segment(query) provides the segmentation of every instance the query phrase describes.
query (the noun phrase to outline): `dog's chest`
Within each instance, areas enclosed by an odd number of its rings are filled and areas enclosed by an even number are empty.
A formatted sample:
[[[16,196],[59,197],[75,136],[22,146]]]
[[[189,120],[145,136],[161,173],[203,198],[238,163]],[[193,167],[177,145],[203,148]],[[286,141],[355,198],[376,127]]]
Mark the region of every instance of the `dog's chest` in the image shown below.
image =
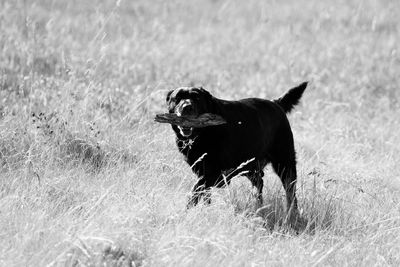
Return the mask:
[[[208,159],[217,157],[218,151],[218,147],[212,143],[206,142],[202,138],[197,137],[197,138],[181,140],[182,139],[177,138],[176,143],[179,150],[185,157],[185,159],[191,166],[195,162],[200,160],[202,158],[207,157]]]

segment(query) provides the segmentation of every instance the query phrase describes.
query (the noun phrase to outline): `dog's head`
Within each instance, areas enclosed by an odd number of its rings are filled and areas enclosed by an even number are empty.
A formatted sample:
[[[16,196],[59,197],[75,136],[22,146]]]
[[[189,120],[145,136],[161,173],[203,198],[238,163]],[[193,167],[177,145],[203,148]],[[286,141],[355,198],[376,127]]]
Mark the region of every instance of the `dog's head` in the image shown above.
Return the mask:
[[[174,113],[180,116],[194,116],[196,117],[204,113],[212,112],[212,97],[210,93],[203,88],[189,87],[182,87],[175,89],[168,92],[166,99],[167,104],[169,113]],[[195,135],[196,129],[177,126],[173,126],[174,130],[182,136],[186,138],[190,137]]]

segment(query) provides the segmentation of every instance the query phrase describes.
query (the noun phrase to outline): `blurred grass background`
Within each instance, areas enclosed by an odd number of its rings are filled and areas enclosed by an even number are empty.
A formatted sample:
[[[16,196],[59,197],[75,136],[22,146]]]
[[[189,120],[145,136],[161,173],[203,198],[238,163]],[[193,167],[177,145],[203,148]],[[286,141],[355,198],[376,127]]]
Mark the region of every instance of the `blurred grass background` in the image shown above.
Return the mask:
[[[200,2],[179,0],[167,1],[39,1],[0,1],[0,237],[0,264],[6,266],[99,266],[178,266],[339,265],[400,265],[400,170],[399,166],[400,32],[400,3],[394,0],[338,1],[245,1],[209,0]],[[229,99],[248,97],[274,98],[306,79],[311,82],[299,106],[290,116],[298,153],[299,198],[304,217],[309,220],[309,229],[296,236],[282,226],[284,197],[279,180],[267,169],[265,194],[267,213],[262,217],[254,215],[254,193],[246,178],[237,178],[230,188],[214,191],[212,204],[185,211],[186,196],[196,178],[177,151],[171,128],[152,122],[153,114],[165,111],[164,100],[167,89],[188,85],[203,86],[218,97]]]

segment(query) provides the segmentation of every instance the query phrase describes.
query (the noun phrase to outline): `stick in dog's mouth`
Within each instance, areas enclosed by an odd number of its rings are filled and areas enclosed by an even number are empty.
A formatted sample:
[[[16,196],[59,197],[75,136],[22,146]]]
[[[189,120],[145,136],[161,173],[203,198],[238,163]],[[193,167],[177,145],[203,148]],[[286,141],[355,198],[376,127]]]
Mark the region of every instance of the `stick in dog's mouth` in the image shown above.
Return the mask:
[[[187,133],[189,129],[200,128],[225,124],[228,122],[219,115],[210,113],[205,113],[200,115],[196,117],[183,115],[179,116],[175,113],[167,113],[163,114],[156,114],[154,121],[161,123],[168,123],[174,125],[176,125],[181,128],[186,128]]]
[[[185,137],[189,137],[192,133],[193,129],[192,127],[184,127],[178,126],[178,128],[180,132],[181,135]],[[179,118],[180,117],[182,116],[181,112],[176,112],[176,114]]]

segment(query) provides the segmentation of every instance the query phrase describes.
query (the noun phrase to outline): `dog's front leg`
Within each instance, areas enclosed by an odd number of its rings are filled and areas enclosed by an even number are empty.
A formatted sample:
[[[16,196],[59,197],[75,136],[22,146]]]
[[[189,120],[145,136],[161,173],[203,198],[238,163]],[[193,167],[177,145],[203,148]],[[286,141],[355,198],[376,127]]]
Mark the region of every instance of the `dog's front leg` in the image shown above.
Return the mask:
[[[211,204],[211,199],[210,188],[207,184],[207,180],[203,177],[198,180],[198,181],[194,186],[192,189],[191,195],[188,202],[187,207],[188,208],[190,208],[197,205],[201,198],[205,200],[207,204]]]

